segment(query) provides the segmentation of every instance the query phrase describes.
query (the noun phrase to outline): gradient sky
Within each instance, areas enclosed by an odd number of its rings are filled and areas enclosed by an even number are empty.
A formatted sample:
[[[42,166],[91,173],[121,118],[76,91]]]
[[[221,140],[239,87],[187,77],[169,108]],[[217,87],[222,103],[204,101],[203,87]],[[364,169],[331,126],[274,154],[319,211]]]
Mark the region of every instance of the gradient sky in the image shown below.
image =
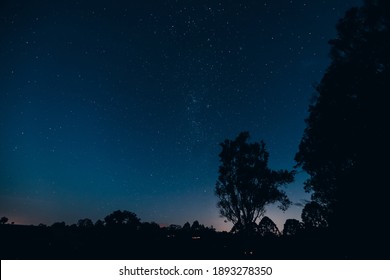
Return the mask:
[[[180,224],[197,220],[206,225],[229,230],[231,225],[219,217],[214,190],[218,174],[220,143],[227,138],[233,139],[243,130],[251,132],[251,141],[264,140],[270,153],[270,167],[274,169],[292,169],[297,148],[304,129],[308,106],[315,93],[313,86],[320,80],[328,64],[328,40],[335,37],[335,24],[348,8],[362,4],[359,0],[289,1],[50,1],[21,1],[1,0],[0,8],[0,216],[5,216],[16,223],[34,224],[64,221],[70,225],[82,218],[100,219],[117,209],[133,211],[144,221],[154,221],[163,225]],[[267,213],[281,229],[286,218],[299,218],[303,202],[310,197],[303,190],[304,174],[300,174],[286,190],[294,205],[285,213],[272,206]]]

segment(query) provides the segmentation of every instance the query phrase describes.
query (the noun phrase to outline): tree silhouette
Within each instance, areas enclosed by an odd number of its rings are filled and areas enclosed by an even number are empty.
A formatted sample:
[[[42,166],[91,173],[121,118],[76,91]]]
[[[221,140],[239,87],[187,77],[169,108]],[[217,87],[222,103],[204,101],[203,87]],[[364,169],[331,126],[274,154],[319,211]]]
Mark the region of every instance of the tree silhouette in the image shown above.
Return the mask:
[[[303,230],[303,223],[295,219],[287,219],[285,222],[283,230],[283,235],[286,236],[293,236],[299,233]]]
[[[168,226],[167,229],[169,231],[174,232],[179,231],[183,228],[179,225],[175,224],[172,224]]]
[[[66,227],[66,225],[64,221],[60,222],[57,222],[53,223],[51,227],[53,228],[62,229]]]
[[[202,224],[200,224],[198,220],[195,220],[191,226],[191,230],[194,231],[200,231],[204,229],[206,227]]]
[[[258,231],[261,236],[279,236],[280,234],[280,232],[275,223],[269,217],[265,216],[264,216],[260,222],[258,226]]]
[[[191,226],[189,222],[187,222],[183,225],[182,230],[186,231],[190,231],[191,230]]]
[[[143,222],[141,225],[141,230],[148,233],[155,233],[159,231],[160,231],[160,227],[157,223],[153,222]]]
[[[256,221],[265,214],[265,205],[273,203],[280,202],[279,209],[286,210],[291,203],[284,191],[280,190],[280,187],[293,181],[293,173],[285,170],[274,171],[268,168],[268,163],[269,153],[266,151],[264,142],[256,143],[247,143],[249,136],[249,132],[241,132],[235,140],[226,140],[221,144],[222,150],[219,155],[221,163],[215,192],[219,199],[218,206],[221,214],[234,224],[232,231],[251,232],[257,229]]]
[[[315,102],[309,107],[310,115],[306,121],[307,125],[295,158],[297,162],[310,176],[305,185],[305,190],[312,192],[312,199],[327,210],[329,226],[340,232],[352,232],[364,235],[373,233],[370,229],[357,228],[361,220],[372,220],[374,224],[381,224],[389,215],[387,192],[388,184],[387,171],[383,160],[388,151],[389,138],[387,131],[389,115],[388,103],[384,101],[390,90],[390,2],[385,0],[365,0],[363,7],[350,9],[337,25],[338,38],[331,41],[331,63],[317,88],[318,96]]]
[[[92,228],[94,225],[91,219],[87,218],[83,219],[80,219],[77,224],[78,227],[83,228]]]
[[[98,219],[95,223],[94,227],[95,226],[97,228],[103,228],[104,226],[104,222],[102,220]]]
[[[9,219],[6,217],[1,217],[0,220],[0,224],[6,224],[7,223]]]
[[[126,210],[122,211],[121,210],[117,210],[105,217],[104,220],[106,224],[106,226],[110,227],[117,226],[125,226],[128,228],[137,229],[140,225],[140,220],[135,213],[130,212]]]
[[[304,226],[307,229],[324,228],[328,226],[327,217],[326,218],[327,212],[323,206],[314,201],[307,203],[303,209],[301,216]]]

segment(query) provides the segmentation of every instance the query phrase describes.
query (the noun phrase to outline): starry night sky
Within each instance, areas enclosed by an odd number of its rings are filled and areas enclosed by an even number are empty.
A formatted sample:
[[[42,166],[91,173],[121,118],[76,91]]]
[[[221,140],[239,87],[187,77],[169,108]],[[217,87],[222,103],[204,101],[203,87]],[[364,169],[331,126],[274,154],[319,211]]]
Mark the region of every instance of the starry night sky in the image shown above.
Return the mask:
[[[336,35],[335,24],[348,8],[362,4],[359,0],[289,1],[32,1],[1,0],[0,5],[0,216],[5,216],[16,223],[35,224],[62,221],[70,224],[87,217],[95,221],[118,209],[133,211],[144,221],[154,221],[162,225],[179,224],[196,220],[221,230],[229,230],[231,226],[219,217],[214,190],[218,174],[220,143],[227,138],[233,139],[243,130],[251,132],[251,141],[264,140],[270,153],[270,167],[274,169],[292,169],[295,164],[293,160],[305,127],[304,119],[308,116],[308,105],[315,94],[314,85],[319,82],[329,62],[327,41]],[[267,213],[281,229],[286,218],[299,218],[303,202],[310,197],[303,190],[304,174],[299,173],[294,183],[288,186],[287,192],[294,205],[285,213],[272,206]]]

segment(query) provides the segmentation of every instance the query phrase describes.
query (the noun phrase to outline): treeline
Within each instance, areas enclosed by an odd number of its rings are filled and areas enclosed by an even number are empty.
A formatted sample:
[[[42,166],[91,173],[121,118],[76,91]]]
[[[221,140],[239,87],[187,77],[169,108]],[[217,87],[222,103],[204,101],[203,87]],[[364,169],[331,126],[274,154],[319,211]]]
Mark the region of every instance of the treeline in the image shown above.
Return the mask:
[[[50,226],[40,223],[37,227],[43,228],[66,229],[64,228],[73,229],[80,229],[84,230],[89,229],[104,229],[102,228],[111,229],[119,229],[123,230],[152,232],[163,231],[168,233],[180,231],[192,233],[209,232],[215,232],[215,228],[206,226],[200,223],[196,220],[191,224],[187,221],[183,226],[172,224],[166,227],[160,227],[160,225],[155,222],[141,222],[141,220],[135,213],[125,210],[117,210],[106,216],[103,220],[99,219],[94,223],[91,219],[87,218],[79,219],[77,223],[68,225],[64,222],[55,222]],[[9,219],[3,216],[0,220],[0,225],[4,225],[8,223]],[[15,225],[12,221],[11,225]]]
[[[99,219],[95,222],[88,218],[79,219],[77,223],[68,225],[63,221],[54,223],[50,226],[40,223],[37,227],[42,228],[83,230],[98,229],[136,231],[152,234],[164,234],[168,237],[174,237],[184,235],[190,235],[192,239],[200,239],[202,235],[216,233],[216,229],[212,226],[208,227],[200,223],[196,219],[191,225],[188,221],[183,225],[172,224],[163,228],[155,222],[142,222],[135,213],[125,210],[117,210],[106,216],[103,220]],[[317,229],[326,228],[326,221],[319,211],[317,211],[315,203],[308,203],[303,211],[302,218],[303,222],[293,219],[287,219],[285,223],[282,231],[280,231],[275,223],[269,217],[264,216],[252,232],[245,232],[245,235],[262,236],[262,237],[269,236],[277,237],[282,235],[291,236],[307,231],[312,231]],[[14,225],[14,222],[8,223],[9,219],[3,216],[0,220],[0,225]],[[237,234],[241,234],[239,231]]]
[[[329,232],[328,228],[315,227],[311,224],[306,224],[294,219],[287,220],[281,232],[272,220],[266,216],[262,218],[254,231],[248,232],[218,232],[212,227],[207,227],[196,221],[182,225],[170,225],[162,228],[155,222],[143,222],[132,212],[118,210],[95,222],[88,218],[80,219],[76,224],[68,225],[63,222],[57,222],[49,226],[41,224],[37,226],[16,225],[7,223],[6,219],[1,219],[4,223],[0,225],[0,231],[2,239],[2,247],[0,251],[0,259],[257,259],[261,258],[274,259],[303,259],[366,258],[371,252],[363,250],[361,246],[355,250],[345,244],[338,243],[335,235]],[[383,257],[377,254],[377,258]]]

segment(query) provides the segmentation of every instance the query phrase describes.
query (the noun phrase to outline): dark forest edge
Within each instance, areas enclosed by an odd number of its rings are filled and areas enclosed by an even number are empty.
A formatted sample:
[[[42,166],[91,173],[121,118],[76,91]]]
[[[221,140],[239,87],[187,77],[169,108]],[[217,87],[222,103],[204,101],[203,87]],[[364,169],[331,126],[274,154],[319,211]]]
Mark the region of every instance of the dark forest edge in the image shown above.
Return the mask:
[[[77,224],[67,225],[63,222],[57,222],[49,226],[42,224],[37,226],[17,225],[7,222],[5,216],[0,227],[2,242],[0,253],[0,259],[361,259],[372,258],[383,259],[388,257],[387,253],[377,249],[375,240],[357,246],[352,235],[348,240],[337,241],[337,236],[327,229],[313,224],[308,220],[306,224],[294,219],[287,220],[281,233],[272,220],[265,216],[251,234],[246,233],[218,232],[212,227],[206,227],[195,220],[191,225],[188,221],[182,226],[173,224],[166,227],[160,227],[157,223],[142,222],[133,212],[117,210],[104,218],[93,223],[89,218],[79,220]]]

